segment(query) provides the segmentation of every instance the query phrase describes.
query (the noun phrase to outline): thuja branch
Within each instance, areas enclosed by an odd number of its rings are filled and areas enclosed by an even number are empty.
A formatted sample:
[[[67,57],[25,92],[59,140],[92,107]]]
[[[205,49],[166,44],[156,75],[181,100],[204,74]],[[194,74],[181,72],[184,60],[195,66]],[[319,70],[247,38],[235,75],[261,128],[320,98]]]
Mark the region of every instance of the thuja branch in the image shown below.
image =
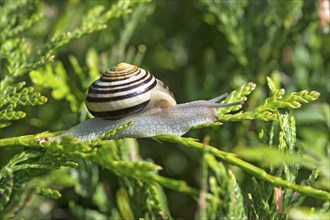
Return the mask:
[[[133,172],[132,170],[126,171],[130,169],[122,169],[116,161],[109,160],[109,158],[105,161],[101,160],[96,154],[86,154],[86,157],[83,158],[91,161],[113,172],[114,171],[128,177],[132,177],[146,183],[154,184],[156,183],[166,188],[180,192],[197,198],[199,195],[199,190],[195,188],[189,186],[186,182],[165,177],[151,173],[145,172]],[[35,135],[29,135],[17,137],[6,138],[0,140],[0,148],[15,147],[33,147],[42,148],[46,147],[41,143],[47,141],[47,137],[52,137],[57,136],[60,132],[54,132],[52,133],[42,133]],[[210,194],[206,194],[206,199],[211,200],[217,200]],[[121,164],[122,166],[126,164]]]
[[[234,154],[226,152],[221,151],[216,148],[211,146],[207,146],[192,139],[171,135],[164,135],[162,136],[157,136],[156,139],[174,143],[178,143],[183,145],[189,148],[202,152],[204,151],[206,146],[208,148],[208,152],[212,154],[222,160],[233,165],[237,166],[256,177],[263,180],[269,182],[275,186],[279,186],[297,191],[306,195],[325,200],[330,200],[330,193],[325,191],[313,188],[309,186],[298,185],[290,183],[280,178],[281,177],[272,176],[262,169],[251,164],[239,158]],[[39,146],[40,148],[41,144],[40,143],[48,137],[52,137],[58,135],[58,132],[53,133],[43,133],[36,135],[30,135],[10,138],[0,139],[0,148],[24,146],[28,147]],[[181,188],[177,188],[180,184],[175,186],[170,184],[164,179],[151,178],[156,182],[162,185],[167,188],[174,189],[180,189],[184,192],[196,196],[197,191],[191,188]]]
[[[279,177],[273,176],[267,173],[267,172],[260,168],[240,159],[234,154],[222,151],[212,146],[207,146],[194,140],[190,138],[186,138],[172,135],[163,135],[155,137],[157,140],[166,141],[168,142],[181,144],[187,147],[198,151],[203,152],[206,146],[208,148],[208,152],[212,154],[222,160],[228,163],[239,167],[245,171],[260,179],[268,182],[276,186],[280,186],[285,188],[289,188],[309,196],[324,200],[330,200],[330,193],[325,191],[313,188],[309,186],[306,186],[294,184],[288,182]]]
[[[46,132],[34,135],[28,135],[16,137],[12,137],[8,138],[0,139],[0,150],[1,148],[16,147],[27,147],[36,146],[41,145],[39,144],[45,141],[42,141],[47,139],[45,138],[57,136],[61,133],[59,132],[53,132],[45,133]]]
[[[170,189],[187,194],[191,195],[197,198],[199,195],[199,190],[198,190],[187,185],[186,182],[168,178],[161,176],[157,175],[153,175],[151,176],[150,176],[152,180],[156,182],[166,188]],[[210,199],[213,196],[209,194]]]

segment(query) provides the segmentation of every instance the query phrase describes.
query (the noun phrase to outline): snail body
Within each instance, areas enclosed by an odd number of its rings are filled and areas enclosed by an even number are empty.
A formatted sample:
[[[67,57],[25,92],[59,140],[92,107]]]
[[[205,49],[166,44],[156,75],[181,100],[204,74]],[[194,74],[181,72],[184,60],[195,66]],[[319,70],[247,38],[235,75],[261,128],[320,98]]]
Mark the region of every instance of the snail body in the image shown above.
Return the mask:
[[[79,139],[82,141],[97,139],[101,135],[110,130],[114,129],[119,126],[127,123],[131,121],[135,123],[122,130],[117,131],[111,138],[115,139],[128,137],[133,138],[150,137],[163,134],[171,134],[180,136],[189,131],[191,127],[207,123],[213,122],[217,119],[215,106],[222,104],[213,103],[203,100],[176,105],[173,107],[164,109],[154,113],[134,116],[114,121],[105,120],[100,118],[95,118],[87,120],[72,128],[64,132],[63,134],[70,135]]]
[[[82,141],[97,139],[101,135],[121,125],[134,121],[134,124],[116,132],[111,138],[113,139],[126,138],[134,138],[149,137],[169,134],[181,136],[190,130],[190,128],[199,125],[216,121],[217,119],[216,108],[225,107],[242,104],[241,102],[225,104],[216,103],[221,99],[228,95],[225,94],[210,100],[200,100],[177,105],[173,94],[165,84],[153,76],[147,71],[132,65],[125,63],[120,63],[105,73],[89,87],[86,101],[86,105],[91,114],[96,118],[89,119],[70,129],[60,135],[70,135]],[[60,136],[53,138],[58,140]]]

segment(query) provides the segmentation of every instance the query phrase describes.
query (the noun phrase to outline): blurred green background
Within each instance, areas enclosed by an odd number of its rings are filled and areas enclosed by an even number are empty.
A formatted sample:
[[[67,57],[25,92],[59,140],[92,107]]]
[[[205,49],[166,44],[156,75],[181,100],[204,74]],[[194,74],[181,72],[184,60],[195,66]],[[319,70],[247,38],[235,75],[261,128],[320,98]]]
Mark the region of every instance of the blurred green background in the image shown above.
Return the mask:
[[[330,71],[329,18],[324,14],[323,1],[210,1],[170,1],[160,0],[148,2],[136,1],[136,5],[129,14],[110,20],[106,29],[81,38],[60,49],[55,55],[53,63],[44,68],[25,77],[27,81],[49,99],[45,105],[32,108],[23,107],[29,116],[2,130],[1,137],[7,137],[66,129],[89,117],[83,102],[87,86],[100,74],[123,60],[147,69],[171,88],[179,103],[200,99],[210,99],[223,93],[229,92],[247,82],[255,82],[258,86],[245,105],[244,110],[252,109],[262,102],[270,94],[266,87],[266,76],[271,76],[276,83],[290,92],[304,90],[316,90],[322,94],[317,102],[305,106],[295,112],[299,144],[305,147],[306,151],[329,152],[329,109]],[[60,32],[70,31],[79,25],[83,16],[92,8],[100,4],[108,10],[116,1],[92,0],[49,1],[32,2],[22,15],[22,20],[37,12],[41,12],[44,17],[25,34],[32,57],[36,49]],[[184,180],[191,186],[199,187],[200,164],[196,154],[180,147],[147,139],[138,140],[142,157],[153,161],[163,167],[160,174],[165,176]],[[191,131],[187,135],[201,140],[208,134],[210,138],[210,143],[226,151],[233,151],[238,147],[253,147],[259,144],[258,133],[261,129],[266,129],[269,124],[255,121],[227,123],[219,127]],[[196,203],[192,198],[166,189],[169,207],[174,217],[192,218],[197,207]],[[0,152],[1,164],[7,162],[9,157],[14,151]],[[239,183],[244,183],[245,174],[234,168]],[[110,181],[109,172],[101,171],[101,178]],[[7,73],[2,64],[1,74]],[[46,83],[47,79],[56,81]],[[71,200],[65,196],[62,200]]]

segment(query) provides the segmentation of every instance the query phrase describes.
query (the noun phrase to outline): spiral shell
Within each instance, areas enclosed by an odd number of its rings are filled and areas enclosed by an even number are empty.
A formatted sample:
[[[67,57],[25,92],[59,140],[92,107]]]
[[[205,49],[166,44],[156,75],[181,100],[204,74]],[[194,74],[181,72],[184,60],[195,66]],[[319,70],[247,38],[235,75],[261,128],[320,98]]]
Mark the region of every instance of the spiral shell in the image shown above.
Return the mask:
[[[176,105],[176,102],[172,92],[169,89],[164,83],[157,79],[150,73],[143,69],[127,63],[121,63],[107,71],[89,87],[88,93],[86,99],[86,107],[93,116],[100,118],[111,120],[116,120],[135,114],[141,114],[148,111],[157,112],[164,108],[167,108]]]

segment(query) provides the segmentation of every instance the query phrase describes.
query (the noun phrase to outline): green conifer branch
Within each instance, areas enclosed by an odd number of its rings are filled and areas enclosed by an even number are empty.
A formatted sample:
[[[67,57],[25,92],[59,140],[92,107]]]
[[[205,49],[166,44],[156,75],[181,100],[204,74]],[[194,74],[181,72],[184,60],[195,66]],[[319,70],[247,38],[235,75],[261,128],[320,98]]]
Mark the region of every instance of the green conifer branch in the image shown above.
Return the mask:
[[[0,30],[2,30],[0,34],[0,42],[2,42],[9,38],[14,37],[14,36],[31,27],[41,18],[41,14],[34,14],[28,19],[24,19],[22,23],[17,25],[17,21],[22,17],[24,18],[24,13],[21,13],[22,11],[31,10],[31,6],[35,6],[35,5],[37,1],[33,0],[31,1],[23,0],[19,0],[21,1],[16,1],[15,4],[6,3],[1,5],[1,14],[2,16],[0,22]]]
[[[239,167],[249,173],[258,178],[269,182],[275,186],[280,186],[285,188],[289,188],[296,191],[300,192],[306,195],[325,200],[330,200],[330,193],[307,186],[297,185],[286,181],[278,177],[270,175],[260,168],[238,158],[235,154],[221,151],[216,148],[211,146],[207,146],[209,152],[213,155],[226,162]],[[199,192],[191,189],[180,182],[168,184],[167,180],[158,177],[141,174],[141,171],[135,174],[133,167],[139,164],[132,164],[126,165],[121,162],[116,162],[106,166],[111,170],[116,166],[116,170],[123,174],[128,175],[134,175],[140,179],[146,181],[146,182],[155,181],[164,186],[173,189],[178,189],[191,194],[198,197]],[[157,136],[156,139],[181,144],[189,148],[202,152],[205,147],[202,143],[197,142],[192,139],[175,136],[167,135],[165,136]],[[13,139],[9,140],[3,139],[0,142],[0,147],[17,146],[30,146],[31,144],[35,146],[40,145],[36,140],[36,136],[31,135],[29,136],[21,137],[20,141]],[[79,144],[78,148],[81,150],[84,149],[88,150],[89,149],[88,145],[84,145]],[[102,163],[99,157],[89,158],[93,161],[97,163]],[[72,155],[81,155],[88,158],[91,157],[81,153],[75,153]],[[48,136],[53,136],[54,134],[49,133]],[[120,168],[123,164],[125,167]],[[125,171],[126,167],[129,170]],[[72,140],[71,138],[68,140]]]
[[[268,87],[272,93],[271,97],[267,98],[261,105],[257,107],[252,111],[239,112],[235,114],[223,114],[229,112],[226,108],[222,108],[218,109],[218,115],[219,121],[232,121],[251,120],[255,120],[257,119],[265,121],[277,121],[279,120],[277,112],[281,109],[295,109],[300,108],[302,103],[306,104],[307,103],[317,100],[321,93],[314,91],[309,91],[305,90],[298,92],[294,92],[289,94],[285,96],[285,90],[283,89],[276,88],[274,83],[270,77],[267,77]],[[229,97],[230,99],[232,94],[236,95],[235,101],[238,101],[240,98],[245,100],[247,98],[245,96],[250,94],[255,88],[255,84],[249,83],[242,86],[238,89],[233,91]],[[237,107],[234,106],[230,108],[236,107],[233,110],[238,110]]]
[[[222,103],[241,102],[243,102],[247,100],[247,96],[251,94],[255,89],[257,84],[250,82],[241,86],[230,93],[227,97]],[[239,109],[243,107],[240,105],[235,105],[237,106],[233,106],[224,108],[218,108],[217,110],[217,114],[220,119],[221,117],[221,116],[230,112],[239,110]]]
[[[326,155],[329,103],[311,105],[300,111],[295,111],[298,127],[291,111],[319,98],[320,93],[313,91],[299,90],[310,87],[316,88],[323,94],[326,89],[325,58],[329,51],[325,46],[328,33],[322,25],[322,2],[303,1],[283,3],[279,1],[257,3],[243,0],[238,3],[227,1],[204,1],[181,10],[182,6],[173,2],[167,5],[157,1],[147,5],[137,1],[118,0],[101,6],[97,3],[79,4],[79,10],[72,12],[78,5],[74,0],[64,4],[39,2],[38,0],[1,0],[0,39],[1,80],[0,85],[0,128],[9,126],[11,122],[26,117],[25,106],[43,105],[48,99],[38,92],[51,93],[51,99],[67,101],[55,106],[63,109],[63,104],[69,104],[70,108],[60,113],[54,108],[56,116],[66,115],[70,120],[83,121],[88,113],[83,104],[84,94],[90,82],[99,76],[99,71],[123,61],[137,65],[141,64],[143,55],[148,47],[149,58],[142,66],[156,67],[173,72],[177,70],[189,73],[178,75],[178,82],[185,82],[183,95],[208,97],[220,88],[224,90],[251,79],[263,85],[267,74],[271,73],[272,79],[267,77],[268,93],[261,88],[255,89],[255,83],[247,83],[231,93],[223,103],[246,101],[248,96],[255,91],[244,105],[217,109],[218,121],[193,128],[218,126],[227,121],[250,120],[232,128],[235,132],[225,131],[220,134],[220,138],[235,139],[232,144],[238,143],[233,149],[239,156],[189,138],[162,136],[154,139],[181,144],[189,150],[201,152],[195,155],[201,160],[200,171],[201,189],[193,188],[185,182],[159,175],[160,166],[141,158],[136,140],[109,140],[117,131],[131,125],[125,124],[107,132],[94,141],[81,142],[69,136],[63,136],[57,141],[49,141],[48,137],[58,136],[62,132],[52,132],[0,139],[0,150],[4,159],[12,154],[10,148],[20,152],[5,161],[0,170],[0,219],[49,218],[52,211],[44,211],[40,204],[52,205],[56,209],[59,203],[48,199],[60,199],[62,190],[69,190],[89,203],[69,201],[65,213],[79,219],[133,218],[158,219],[171,219],[171,213],[166,206],[162,188],[171,189],[198,199],[199,211],[195,218],[210,219],[226,218],[231,219],[268,219],[310,217],[327,218],[329,210],[329,159]],[[56,58],[57,51],[75,40],[104,29],[116,18],[122,19],[111,23],[111,29],[87,39],[89,44],[74,45],[69,53],[65,50]],[[46,121],[35,112],[28,122],[37,129],[46,130],[60,125]],[[194,32],[204,31],[202,35],[191,37],[186,35],[192,28],[186,29],[184,20],[179,21],[180,26],[168,22],[180,17],[195,25]],[[310,174],[297,185],[302,166]],[[40,110],[48,116],[54,113],[46,111],[56,105],[52,102]],[[202,16],[176,17],[177,10],[188,16],[200,12]],[[305,198],[308,205],[313,207],[304,208],[300,205]],[[323,207],[320,201],[309,200],[306,196],[324,200]],[[130,47],[130,43],[137,44],[138,54]],[[287,95],[280,84],[284,84],[287,91],[298,90]],[[164,35],[165,28],[173,32],[173,36]],[[14,131],[5,128],[3,138]],[[53,10],[46,17],[39,11]],[[21,122],[11,129],[25,128]],[[28,73],[32,83],[24,84]],[[214,41],[204,42],[208,36],[213,36]],[[165,45],[158,46],[156,41],[165,41]],[[203,87],[201,96],[195,89]],[[86,61],[80,54],[87,51]],[[170,154],[166,159],[179,159]],[[216,41],[220,44],[205,48]],[[239,181],[246,183],[240,190]],[[81,23],[75,28],[70,29],[76,22]],[[272,170],[261,169],[264,164]],[[261,146],[254,147],[258,141],[262,142]],[[251,161],[257,162],[261,167],[253,165]],[[192,166],[182,164],[182,169]],[[110,177],[105,175],[108,171],[112,173]],[[149,36],[154,36],[152,40],[146,40]],[[63,203],[69,200],[64,196]],[[49,40],[42,42],[49,35]],[[197,38],[201,43],[195,44]],[[313,80],[305,81],[312,76]],[[223,82],[218,85],[213,82]]]
[[[208,152],[209,152],[220,159],[228,163],[239,167],[257,178],[268,182],[274,185],[274,186],[278,186],[291,189],[299,192],[309,196],[324,200],[330,200],[330,193],[325,191],[313,188],[309,186],[298,185],[296,184],[290,183],[284,180],[279,177],[273,176],[269,174],[264,170],[238,158],[235,154],[224,152],[219,150],[215,147],[207,146],[209,148]],[[180,144],[189,148],[202,152],[206,146],[203,144],[196,141],[190,138],[187,138],[170,135],[165,135],[163,136],[157,136],[156,138],[157,140]]]
[[[91,9],[83,19],[81,25],[77,28],[70,32],[58,34],[51,38],[49,42],[45,44],[42,48],[38,50],[37,55],[34,59],[29,62],[26,62],[27,59],[22,59],[21,65],[11,65],[16,68],[11,68],[9,64],[8,68],[9,73],[0,83],[0,87],[5,88],[21,77],[25,74],[33,70],[41,67],[50,62],[54,60],[54,52],[61,47],[67,44],[76,39],[78,39],[88,34],[105,29],[107,27],[106,24],[110,19],[119,17],[123,15],[131,12],[130,8],[138,2],[134,2],[126,1],[121,0],[114,4],[110,10],[104,12],[104,7],[100,6],[97,6]],[[24,40],[19,40],[22,44],[21,47],[24,47]],[[7,43],[13,46],[13,42],[9,42]],[[27,52],[25,52],[24,57],[27,57]],[[8,28],[9,35],[11,34],[10,29]],[[8,51],[4,54],[10,54],[10,51]],[[17,59],[8,59],[13,60],[17,61]],[[31,26],[32,24],[35,22],[31,22]],[[32,19],[33,21],[37,19]]]
[[[115,147],[114,141],[107,142],[106,145],[104,141],[91,143],[97,148],[91,148],[88,144],[91,142],[80,142],[68,136],[63,136],[61,142],[50,142],[43,144],[38,143],[41,139],[31,135],[27,136],[21,137],[19,141],[11,138],[6,140],[2,139],[0,142],[0,146],[9,146],[18,147],[16,146],[37,147],[43,149],[47,149],[47,153],[44,155],[46,164],[30,164],[16,165],[9,169],[13,172],[24,169],[53,169],[60,166],[67,166],[71,164],[66,161],[74,161],[80,158],[89,160],[111,171],[123,176],[132,177],[147,183],[152,184],[157,183],[167,188],[198,197],[199,193],[198,190],[188,186],[184,181],[180,181],[159,176],[153,173],[161,168],[155,164],[138,161],[113,161],[109,159],[113,158],[112,148]],[[58,158],[56,164],[48,164],[47,160],[54,161],[53,154],[57,154]],[[52,136],[55,134],[48,134],[45,136]],[[23,151],[21,155],[26,155]],[[212,196],[208,195],[209,200]]]

